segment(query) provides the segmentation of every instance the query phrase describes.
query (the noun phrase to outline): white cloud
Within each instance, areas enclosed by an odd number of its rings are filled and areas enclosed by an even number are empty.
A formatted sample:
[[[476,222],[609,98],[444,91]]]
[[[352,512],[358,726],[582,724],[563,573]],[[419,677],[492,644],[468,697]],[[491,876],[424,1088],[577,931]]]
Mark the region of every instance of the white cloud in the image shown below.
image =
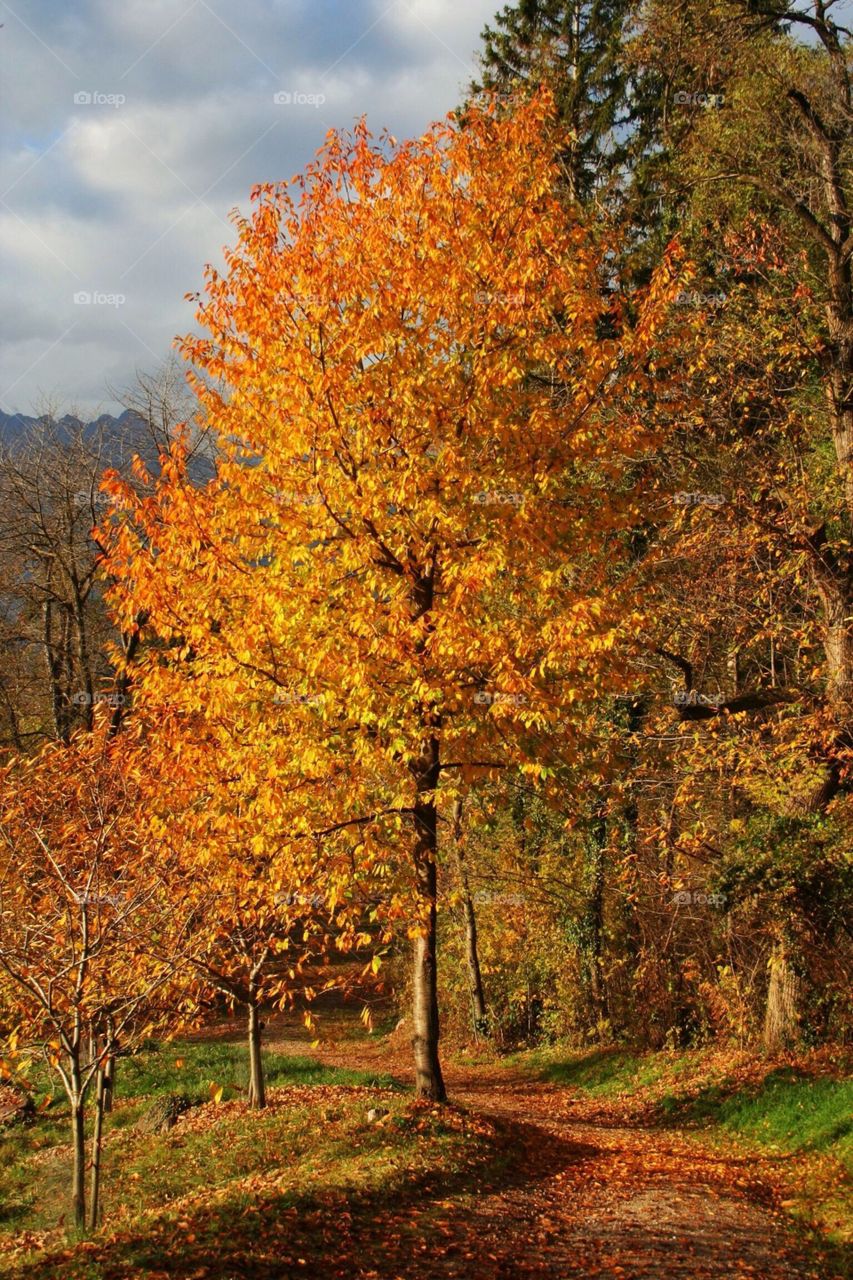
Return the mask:
[[[500,5],[494,0],[243,0],[238,8],[218,0],[58,0],[31,0],[26,9],[5,10],[0,45],[7,102],[1,130],[0,270],[6,283],[6,307],[0,318],[0,409],[27,411],[43,389],[93,410],[104,406],[107,384],[122,385],[169,353],[173,336],[192,327],[192,309],[182,295],[200,287],[206,261],[221,263],[221,247],[236,237],[226,218],[235,203],[245,208],[254,182],[288,178],[310,162],[330,127],[348,127],[363,113],[377,134],[385,126],[400,137],[419,132],[458,103],[472,74],[479,33]],[[73,293],[79,290],[124,295],[120,306],[74,304]],[[320,105],[275,106],[273,94],[281,90],[325,97]],[[121,104],[73,102],[80,93],[125,96]]]

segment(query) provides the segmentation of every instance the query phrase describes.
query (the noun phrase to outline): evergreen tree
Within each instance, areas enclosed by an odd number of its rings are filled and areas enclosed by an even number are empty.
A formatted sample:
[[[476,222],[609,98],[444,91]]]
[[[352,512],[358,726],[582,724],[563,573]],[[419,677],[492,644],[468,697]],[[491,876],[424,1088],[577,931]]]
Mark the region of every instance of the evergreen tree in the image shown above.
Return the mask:
[[[532,91],[546,83],[554,92],[560,112],[574,135],[563,156],[569,197],[585,203],[594,198],[605,198],[617,190],[631,151],[636,145],[640,116],[635,109],[636,89],[622,54],[624,37],[636,6],[633,0],[522,0],[498,13],[494,26],[483,29],[482,79],[472,90],[503,93]]]

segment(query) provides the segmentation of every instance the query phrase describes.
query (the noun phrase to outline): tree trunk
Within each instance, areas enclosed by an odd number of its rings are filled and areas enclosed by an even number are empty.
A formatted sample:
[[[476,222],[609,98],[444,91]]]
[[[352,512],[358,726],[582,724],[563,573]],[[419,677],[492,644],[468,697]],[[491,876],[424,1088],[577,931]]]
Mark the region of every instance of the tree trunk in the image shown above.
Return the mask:
[[[98,1070],[92,1151],[89,1215],[88,1221],[89,1229],[93,1231],[97,1228],[100,1208],[101,1157],[102,1145],[103,1121],[105,1106],[106,1064]]]
[[[54,733],[58,740],[63,740],[66,734],[65,711],[63,692],[61,686],[61,662],[58,656],[54,636],[54,622],[52,601],[46,600],[42,606],[43,629],[43,647],[47,669]]]
[[[853,628],[850,621],[853,616],[853,585],[847,581],[847,574],[834,558],[823,556],[817,563],[816,584],[823,615],[823,646],[826,658],[826,701],[834,720],[835,736],[825,747],[825,763],[822,776],[805,802],[807,812],[823,812],[842,788],[842,753],[846,753],[853,738]]]
[[[773,1052],[790,1047],[796,1040],[799,1027],[799,983],[796,975],[791,967],[788,953],[784,943],[780,941],[774,945],[769,962],[769,982],[764,1027],[764,1045],[768,1051]]]
[[[605,872],[604,863],[604,849],[607,839],[607,825],[603,808],[597,808],[593,816],[587,843],[587,880],[588,892],[586,914],[586,930],[587,970],[589,989],[590,1009],[596,1024],[607,1015],[603,973],[603,923]]]
[[[253,1002],[248,1005],[249,1086],[248,1101],[253,1109],[262,1109],[266,1107],[266,1098],[265,1085],[261,1047],[261,1025],[259,1009],[257,1003]]]
[[[106,1062],[104,1070],[104,1096],[103,1109],[106,1114],[112,1112],[115,1085],[116,1065],[116,1057],[114,1053],[111,1053]]]
[[[74,623],[77,634],[77,655],[83,689],[81,692],[85,695],[85,705],[86,709],[83,721],[86,731],[91,731],[94,725],[94,689],[86,630],[85,604],[78,592],[74,605]]]
[[[462,801],[456,800],[453,809],[453,845],[457,871],[460,884],[465,932],[465,950],[471,998],[474,1034],[485,1034],[488,1020],[484,989],[479,960],[476,916],[469,884],[462,841]]]
[[[441,774],[439,734],[442,718],[433,706],[422,705],[423,754],[411,767],[415,783],[413,867],[418,904],[418,930],[414,944],[413,969],[413,1044],[417,1095],[441,1102],[446,1101],[446,1092],[439,1060],[439,1020],[437,986],[437,826],[436,794]],[[434,582],[437,564],[433,550],[431,571],[417,574],[411,590],[412,624],[424,628],[415,643],[415,652],[423,655],[432,624],[429,616],[434,602]]]
[[[413,1045],[416,1073],[416,1088],[419,1096],[442,1102],[446,1101],[446,1092],[439,1060],[439,1022],[437,988],[437,921],[436,898],[437,885],[436,862],[437,840],[437,815],[434,801],[421,799],[415,805],[415,846],[414,857],[416,886],[419,903],[419,931],[414,943],[413,998]]]
[[[85,1163],[85,1111],[83,1098],[78,1093],[72,1104],[71,1118],[72,1122],[72,1142],[73,1162],[72,1185],[72,1209],[75,1225],[82,1230],[86,1224]]]

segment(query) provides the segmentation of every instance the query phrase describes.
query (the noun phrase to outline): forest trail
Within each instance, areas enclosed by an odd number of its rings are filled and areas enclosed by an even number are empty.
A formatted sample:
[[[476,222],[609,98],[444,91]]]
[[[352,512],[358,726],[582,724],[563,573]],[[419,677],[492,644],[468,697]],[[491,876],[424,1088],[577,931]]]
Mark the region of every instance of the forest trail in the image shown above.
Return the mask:
[[[709,1153],[695,1139],[676,1130],[629,1126],[568,1087],[537,1082],[499,1066],[450,1067],[445,1073],[451,1103],[496,1121],[508,1146],[504,1168],[477,1187],[423,1186],[420,1196],[400,1206],[405,1229],[397,1236],[394,1223],[375,1221],[366,1235],[386,1236],[378,1258],[379,1239],[352,1241],[365,1268],[328,1274],[355,1275],[371,1280],[458,1277],[470,1280],[571,1280],[575,1277],[602,1277],[608,1280],[791,1280],[813,1276],[828,1280],[833,1273],[816,1269],[779,1204],[780,1192],[757,1171],[755,1161],[736,1153]],[[407,1080],[405,1057],[377,1045],[327,1047],[320,1054],[328,1062],[391,1071]]]

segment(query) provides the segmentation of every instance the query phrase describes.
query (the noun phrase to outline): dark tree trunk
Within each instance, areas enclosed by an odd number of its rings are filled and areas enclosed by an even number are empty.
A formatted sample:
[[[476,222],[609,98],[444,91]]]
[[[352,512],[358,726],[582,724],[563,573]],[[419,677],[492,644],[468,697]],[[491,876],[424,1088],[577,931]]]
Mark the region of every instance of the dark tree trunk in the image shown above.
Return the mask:
[[[605,870],[605,846],[607,839],[607,825],[603,808],[598,808],[594,814],[587,842],[587,878],[588,892],[586,914],[586,930],[587,968],[590,1009],[596,1024],[606,1015],[606,1001],[603,971],[603,949]]]
[[[430,798],[418,800],[415,807],[415,835],[414,868],[419,910],[419,930],[414,943],[413,992],[413,1045],[416,1074],[416,1088],[419,1096],[442,1102],[447,1099],[439,1058],[439,1019],[437,989],[437,914],[436,903],[437,881],[436,863],[437,843],[437,812],[430,788]]]
[[[423,748],[421,756],[410,766],[415,785],[413,861],[418,913],[418,930],[414,944],[413,969],[413,1046],[418,1096],[441,1102],[446,1101],[446,1092],[439,1059],[439,1018],[437,984],[437,819],[436,796],[441,770],[439,731],[442,719],[433,706],[421,705]],[[434,601],[434,583],[437,567],[434,552],[429,570],[418,572],[413,582],[411,597],[413,625],[423,627],[415,645],[415,652],[423,655],[432,625],[430,615]]]
[[[112,1113],[115,1086],[116,1068],[116,1057],[114,1053],[110,1053],[104,1068],[104,1104],[103,1108],[105,1113]]]
[[[83,718],[84,727],[90,732],[94,726],[94,685],[92,675],[86,628],[85,603],[78,595],[74,608],[74,623],[77,634],[77,656],[83,688],[81,692],[85,699],[85,712]]]
[[[462,840],[462,801],[456,800],[453,811],[453,847],[460,886],[465,932],[465,951],[471,997],[473,1026],[475,1034],[484,1034],[487,1028],[487,1009],[478,952],[477,923],[473,900],[470,890]]]
[[[72,1203],[72,1212],[75,1224],[80,1230],[86,1226],[86,1219],[85,1168],[86,1164],[85,1151],[85,1117],[84,1102],[78,1095],[77,1099],[72,1104]]]

